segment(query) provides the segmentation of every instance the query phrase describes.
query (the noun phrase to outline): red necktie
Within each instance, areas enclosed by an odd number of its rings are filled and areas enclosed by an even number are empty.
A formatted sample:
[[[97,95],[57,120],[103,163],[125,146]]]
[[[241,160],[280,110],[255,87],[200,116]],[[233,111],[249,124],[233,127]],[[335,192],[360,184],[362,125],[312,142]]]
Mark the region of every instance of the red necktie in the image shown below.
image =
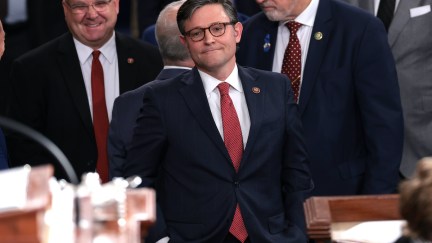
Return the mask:
[[[97,144],[98,156],[96,170],[99,174],[103,184],[108,181],[108,167],[107,144],[107,138],[108,134],[109,124],[105,98],[104,79],[103,69],[101,64],[99,60],[100,51],[95,51],[91,54],[93,54],[92,66],[91,75],[92,99],[93,107],[93,122],[94,132]]]
[[[243,149],[243,141],[241,129],[240,124],[235,108],[229,94],[230,83],[223,82],[218,85],[218,87],[221,97],[221,109],[223,128],[224,143],[228,151],[234,167],[237,173],[239,168],[242,157]],[[243,243],[248,236],[243,220],[240,210],[239,205],[237,204],[234,216],[229,232],[240,241]]]
[[[301,49],[299,40],[297,36],[297,32],[301,25],[300,23],[291,21],[286,24],[290,32],[290,36],[288,45],[285,51],[282,67],[281,73],[286,74],[290,80],[294,94],[295,102],[298,102],[299,92],[300,87],[301,67]]]

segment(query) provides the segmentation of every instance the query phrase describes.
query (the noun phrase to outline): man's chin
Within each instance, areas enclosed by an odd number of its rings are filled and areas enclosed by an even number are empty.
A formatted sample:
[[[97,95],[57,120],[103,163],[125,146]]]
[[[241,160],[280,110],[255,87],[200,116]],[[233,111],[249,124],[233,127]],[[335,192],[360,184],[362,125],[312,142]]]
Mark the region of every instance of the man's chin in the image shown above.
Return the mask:
[[[281,21],[280,15],[279,17],[274,11],[264,11],[264,13],[269,20],[272,21]]]

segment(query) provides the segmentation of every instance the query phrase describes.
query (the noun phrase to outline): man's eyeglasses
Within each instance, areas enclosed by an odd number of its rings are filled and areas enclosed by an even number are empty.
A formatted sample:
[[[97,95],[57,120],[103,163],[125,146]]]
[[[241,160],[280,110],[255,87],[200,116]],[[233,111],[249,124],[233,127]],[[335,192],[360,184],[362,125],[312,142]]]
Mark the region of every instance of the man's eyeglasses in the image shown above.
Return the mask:
[[[84,14],[88,12],[91,5],[93,7],[95,11],[100,12],[107,10],[109,3],[113,0],[98,0],[98,1],[91,3],[93,4],[89,4],[81,3],[71,4],[67,1],[65,1],[71,10],[72,13],[77,14]]]
[[[184,36],[187,36],[193,41],[197,42],[203,40],[205,36],[205,31],[208,29],[211,35],[215,37],[217,37],[221,36],[225,33],[226,27],[226,25],[233,25],[236,23],[232,22],[226,22],[222,23],[215,23],[211,25],[207,28],[196,28],[186,32]]]

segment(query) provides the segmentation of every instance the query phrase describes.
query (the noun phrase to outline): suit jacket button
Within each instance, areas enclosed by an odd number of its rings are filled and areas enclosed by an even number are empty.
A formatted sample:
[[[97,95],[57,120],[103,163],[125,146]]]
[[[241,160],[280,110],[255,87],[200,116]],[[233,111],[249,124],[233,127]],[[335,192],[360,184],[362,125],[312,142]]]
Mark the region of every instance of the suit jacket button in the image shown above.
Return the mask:
[[[234,181],[235,188],[236,186],[238,189],[239,185],[239,182],[238,181]]]

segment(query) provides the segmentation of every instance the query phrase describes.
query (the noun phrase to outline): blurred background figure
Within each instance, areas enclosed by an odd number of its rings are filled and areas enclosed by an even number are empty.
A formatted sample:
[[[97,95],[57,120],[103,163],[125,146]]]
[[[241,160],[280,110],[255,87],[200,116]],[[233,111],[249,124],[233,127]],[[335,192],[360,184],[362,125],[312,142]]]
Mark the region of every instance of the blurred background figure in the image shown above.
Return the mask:
[[[432,157],[429,157],[422,159],[417,163],[415,173],[411,178],[400,183],[400,211],[402,218],[407,221],[407,226],[403,236],[396,243],[422,243],[432,242],[432,162]]]
[[[122,93],[134,89],[155,78],[163,66],[159,52],[157,48],[114,31],[119,10],[119,0],[99,0],[96,6],[92,0],[63,0],[62,5],[65,19],[70,31],[35,49],[15,60],[11,71],[12,89],[9,116],[14,119],[38,131],[54,142],[62,151],[72,164],[78,177],[87,172],[98,171],[105,182],[108,178],[108,162],[106,148],[108,129],[114,99]],[[7,139],[11,165],[16,166],[27,164],[33,165],[51,163],[55,160],[38,146],[12,133]],[[65,178],[63,171],[56,166],[56,178]]]
[[[117,177],[124,177],[123,170],[125,166],[127,151],[127,146],[132,139],[133,131],[142,105],[143,87],[127,92],[121,95],[115,100],[112,115],[112,120],[110,126],[108,145],[108,152],[110,164],[110,178]],[[184,47],[179,38],[180,32],[177,25],[176,17],[178,9],[186,0],[180,0],[168,4],[161,12],[156,23],[156,31],[157,41],[164,65],[164,69],[157,75],[156,80],[164,80],[169,78],[173,78],[190,69],[195,65],[190,57],[188,49]]]
[[[0,170],[8,168],[7,150],[4,135],[1,129],[0,130]],[[0,21],[0,60],[3,55],[5,48],[5,34],[1,20]],[[0,76],[3,75],[2,73]]]
[[[7,49],[0,64],[0,95],[0,115],[5,115],[7,110],[8,103],[10,96],[10,72],[12,63],[16,58],[50,40],[64,33],[67,29],[62,9],[61,0],[0,0],[0,19],[2,20],[5,31],[8,36],[6,41]]]
[[[432,29],[430,25],[432,22],[431,0],[343,0],[364,9],[382,19],[388,30],[388,41],[395,59],[400,89],[402,106],[404,118],[404,139],[402,159],[400,170],[402,177],[410,177],[414,172],[417,161],[426,156],[432,156],[432,117],[431,117],[432,105]]]
[[[143,98],[145,89],[143,85],[142,87],[125,93],[121,95],[115,100],[111,119],[108,141],[108,151],[110,170],[110,178],[117,177],[127,177],[125,172],[129,167],[126,163],[127,152],[133,136],[133,132],[136,125],[136,121],[140,113],[140,109],[143,105]],[[178,28],[176,18],[178,10],[185,1],[176,1],[167,5],[160,13],[156,23],[156,35],[159,48],[164,64],[164,68],[156,78],[157,82],[161,82],[167,79],[175,77],[191,69],[194,65],[193,61],[190,56],[188,49],[184,47],[179,38],[180,32]],[[164,220],[157,220],[156,225],[151,228],[144,242],[155,242],[165,236],[166,232],[159,230],[164,227]],[[159,211],[156,218],[163,217]]]
[[[3,26],[1,20],[0,21],[0,61],[2,57],[5,50],[5,32],[3,28]]]

